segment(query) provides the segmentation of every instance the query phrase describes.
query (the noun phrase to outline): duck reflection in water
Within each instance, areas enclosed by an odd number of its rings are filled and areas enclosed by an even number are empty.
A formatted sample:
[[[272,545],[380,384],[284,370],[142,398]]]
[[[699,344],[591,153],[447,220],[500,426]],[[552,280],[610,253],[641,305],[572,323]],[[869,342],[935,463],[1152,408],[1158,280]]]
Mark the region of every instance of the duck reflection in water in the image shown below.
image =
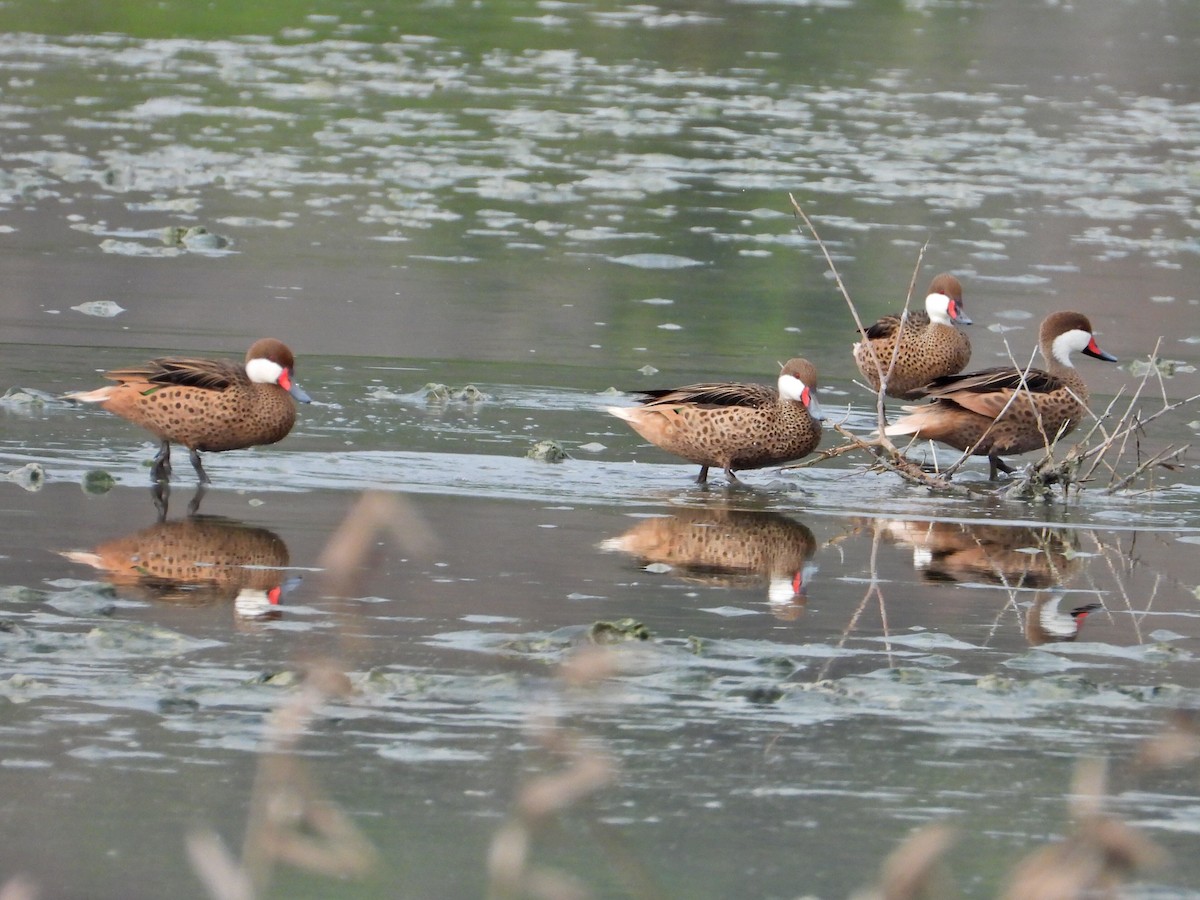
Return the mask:
[[[136,532],[101,543],[90,551],[66,551],[62,555],[74,562],[94,567],[121,592],[136,599],[196,606],[233,601],[239,618],[278,618],[283,597],[292,584],[288,546],[278,535],[267,529],[216,516],[190,516],[183,519],[159,521]]]
[[[662,564],[670,566],[673,575],[685,581],[725,587],[755,587],[766,583],[769,602],[799,611],[806,599],[807,584],[817,569],[810,561],[816,550],[816,541],[811,530],[801,523],[775,512],[703,506],[680,508],[670,514],[643,520],[620,536],[604,540],[601,549],[620,551],[639,558],[643,565]]]
[[[1014,588],[1041,589],[1058,585],[1079,569],[1078,540],[1074,530],[1043,527],[936,521],[883,520],[877,523],[887,538],[912,548],[914,565],[926,580],[934,582],[980,582]]]
[[[1055,642],[1069,642],[1077,639],[1087,617],[1091,612],[1102,608],[1102,604],[1094,602],[1064,609],[1061,605],[1065,595],[1060,592],[1048,592],[1040,595],[1026,612],[1025,625],[1025,634],[1030,645],[1035,646]]]
[[[1089,613],[1103,607],[1095,602],[1063,607],[1064,591],[1055,589],[1080,570],[1085,556],[1079,553],[1078,533],[1074,530],[1029,526],[1014,526],[980,523],[891,520],[878,523],[888,538],[912,548],[915,567],[927,581],[939,582],[995,584],[1008,588],[1037,591],[1035,598],[1025,611],[1024,632],[1031,645],[1076,640]]]

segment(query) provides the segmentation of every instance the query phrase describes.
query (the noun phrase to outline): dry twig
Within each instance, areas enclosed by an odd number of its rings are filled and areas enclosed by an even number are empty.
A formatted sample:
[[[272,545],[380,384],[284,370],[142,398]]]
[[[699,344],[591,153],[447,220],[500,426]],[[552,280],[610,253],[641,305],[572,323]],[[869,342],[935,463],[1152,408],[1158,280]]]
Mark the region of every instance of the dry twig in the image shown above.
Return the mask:
[[[518,788],[511,816],[495,833],[488,855],[489,898],[537,897],[547,900],[583,900],[591,895],[587,888],[569,874],[534,863],[532,857],[537,837],[551,827],[558,819],[613,782],[617,773],[616,760],[595,740],[574,729],[567,728],[548,716],[539,717],[533,725],[533,735],[544,748],[565,761],[565,768],[527,780]],[[613,830],[596,821],[585,822],[630,896],[655,899],[662,895],[649,871]],[[620,654],[610,647],[582,647],[563,662],[560,674],[564,685],[573,690],[596,688],[622,669]]]
[[[1012,871],[1001,900],[1061,900],[1065,898],[1092,896],[1110,896],[1115,888],[1139,871],[1163,863],[1164,855],[1158,846],[1123,821],[1103,811],[1103,800],[1106,794],[1106,766],[1102,761],[1094,760],[1078,764],[1070,804],[1075,821],[1071,832],[1062,840],[1031,853]]]

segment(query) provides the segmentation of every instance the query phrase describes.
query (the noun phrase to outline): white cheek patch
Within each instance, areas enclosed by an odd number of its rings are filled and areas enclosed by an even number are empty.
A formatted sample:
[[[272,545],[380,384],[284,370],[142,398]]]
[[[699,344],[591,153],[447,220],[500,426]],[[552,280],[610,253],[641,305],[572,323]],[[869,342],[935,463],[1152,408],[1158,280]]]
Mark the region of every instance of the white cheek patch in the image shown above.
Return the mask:
[[[779,377],[778,384],[778,389],[781,396],[787,400],[796,401],[802,401],[806,387],[800,379],[790,374],[784,374]]]
[[[937,293],[927,295],[926,302],[926,309],[932,321],[941,324],[952,324],[952,320],[949,313],[951,301],[948,295]]]
[[[265,358],[257,358],[247,362],[245,369],[250,380],[255,383],[268,384],[277,383],[285,370],[281,365]]]
[[[1072,352],[1082,351],[1088,346],[1092,338],[1090,333],[1081,329],[1072,329],[1056,337],[1052,345],[1052,354],[1056,361],[1068,367],[1073,367],[1070,357]]]
[[[777,577],[770,578],[768,589],[768,602],[773,603],[790,603],[800,594],[795,588],[802,587],[802,580],[789,577]],[[798,585],[797,581],[801,581]]]

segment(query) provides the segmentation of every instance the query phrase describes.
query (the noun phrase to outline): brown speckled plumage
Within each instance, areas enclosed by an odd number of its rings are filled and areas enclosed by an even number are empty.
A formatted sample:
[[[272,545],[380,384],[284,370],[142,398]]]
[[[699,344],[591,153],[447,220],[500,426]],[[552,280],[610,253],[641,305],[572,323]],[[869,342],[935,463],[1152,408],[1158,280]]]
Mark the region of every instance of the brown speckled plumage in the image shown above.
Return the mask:
[[[814,365],[803,359],[792,359],[784,366],[779,383],[802,386],[801,399],[789,399],[776,390],[760,384],[706,383],[665,390],[640,391],[642,406],[610,408],[611,413],[627,421],[638,434],[664,450],[702,466],[697,481],[704,484],[710,465],[722,468],[730,481],[737,482],[735,471],[780,464],[803,457],[816,448],[821,438],[820,409],[815,396],[817,374]]]
[[[1039,348],[1048,365],[1046,370],[1031,369],[1024,375],[1025,387],[1021,387],[1022,370],[1000,367],[936,379],[924,388],[931,402],[922,406],[904,408],[910,413],[885,429],[889,436],[905,435],[941,442],[954,448],[989,457],[993,480],[998,470],[1012,472],[999,455],[1022,453],[1047,447],[1051,441],[1075,428],[1087,413],[1088,388],[1068,358],[1072,349],[1102,359],[1116,361],[1096,345],[1089,319],[1077,312],[1057,312],[1047,317],[1040,327]]]
[[[916,399],[922,396],[921,388],[935,378],[960,372],[969,362],[971,351],[970,338],[953,324],[935,320],[934,316],[970,325],[963,309],[961,282],[952,274],[943,273],[933,278],[927,293],[926,310],[910,310],[905,321],[900,314],[886,315],[865,330],[865,340],[853,344],[853,354],[857,367],[870,386],[877,392],[880,380],[875,358],[885,374],[894,363],[887,383],[886,395],[902,399]]]
[[[645,519],[618,537],[606,540],[601,545],[604,549],[621,551],[637,557],[645,564],[658,563],[671,566],[673,575],[686,580],[731,587],[770,585],[772,600],[790,600],[803,596],[810,560],[816,549],[816,540],[804,524],[770,511],[698,507],[681,509],[670,515]]]
[[[1002,585],[1009,588],[1042,589],[1061,585],[1080,568],[1079,543],[1076,531],[1059,529],[941,521],[875,520],[871,524],[877,525],[889,539],[912,548],[914,552],[914,565],[926,580],[932,582],[978,582]]]
[[[296,418],[295,398],[307,402],[307,397],[292,380],[295,364],[291,350],[275,339],[261,339],[247,351],[245,365],[230,361],[187,358],[158,358],[141,365],[110,371],[104,376],[118,384],[67,396],[75,400],[94,403],[148,430],[162,441],[154,470],[155,480],[170,479],[169,444],[176,443],[187,447],[201,482],[209,481],[200,463],[199,452],[232,450],[275,443],[290,433]],[[274,382],[252,381],[246,366],[256,360],[267,360],[283,371]]]
[[[64,554],[73,561],[90,565],[104,572],[112,583],[139,598],[196,604],[233,600],[245,589],[272,592],[286,579],[289,554],[286,544],[272,531],[217,517],[200,516],[186,519],[161,522],[126,536],[104,542],[89,552],[71,552]]]

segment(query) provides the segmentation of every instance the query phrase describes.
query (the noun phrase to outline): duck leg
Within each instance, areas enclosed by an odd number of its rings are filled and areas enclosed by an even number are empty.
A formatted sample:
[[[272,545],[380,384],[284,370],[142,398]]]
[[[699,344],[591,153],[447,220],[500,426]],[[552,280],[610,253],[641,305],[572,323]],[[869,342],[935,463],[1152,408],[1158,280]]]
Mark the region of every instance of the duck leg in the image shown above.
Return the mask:
[[[696,480],[696,484],[703,484],[707,483],[707,478],[709,469],[709,465],[702,465]]]
[[[730,484],[737,485],[742,484],[741,480],[735,475],[731,467],[727,466],[724,470],[724,473]]]
[[[155,455],[151,469],[152,480],[157,483],[165,483],[169,482],[171,473],[170,452],[170,442],[164,439],[161,443],[158,453]]]
[[[205,495],[207,488],[207,482],[203,482],[198,485],[194,494],[187,508],[187,518],[194,518],[199,512],[200,505]]]
[[[1002,471],[1006,474],[1012,474],[1014,469],[993,453],[988,455],[988,458],[990,466],[989,479],[993,481],[998,480],[998,471]]]
[[[163,481],[157,481],[152,487],[152,497],[157,513],[157,520],[160,524],[166,521],[168,512],[170,489],[169,482]]]
[[[194,448],[190,448],[190,458],[193,466],[199,478],[200,484],[205,485],[212,483],[204,470],[198,450]]]

